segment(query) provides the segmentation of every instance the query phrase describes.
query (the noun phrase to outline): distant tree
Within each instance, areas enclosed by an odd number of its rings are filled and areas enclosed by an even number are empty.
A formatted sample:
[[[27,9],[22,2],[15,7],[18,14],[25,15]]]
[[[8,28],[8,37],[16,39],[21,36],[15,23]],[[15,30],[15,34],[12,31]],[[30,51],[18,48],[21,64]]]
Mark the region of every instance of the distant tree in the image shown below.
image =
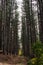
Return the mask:
[[[17,56],[18,52],[18,46],[19,48],[18,39],[18,28],[19,16],[18,18],[19,14],[17,11],[17,7],[18,9],[17,3],[15,3],[15,13],[14,24],[15,24],[14,29],[15,27],[14,31],[14,35],[15,43],[14,41],[15,47],[15,53]]]
[[[0,24],[1,24],[1,22],[2,22],[2,25],[0,25],[0,30],[1,30],[1,26],[2,26],[2,48],[3,48],[3,53],[8,55],[8,53],[12,54],[13,52],[15,52],[16,54],[18,53],[18,22],[19,20],[18,20],[18,17],[19,15],[18,15],[17,8],[18,8],[17,3],[15,0],[4,0],[5,1],[1,0],[2,13],[0,13],[1,14],[2,19],[0,18],[0,20],[2,20],[2,21],[0,21]],[[13,11],[15,12],[13,13]],[[15,15],[13,16],[13,14]],[[14,11],[15,10],[15,11]],[[0,12],[1,12],[1,11]],[[15,16],[15,17],[14,17]],[[1,32],[0,32],[1,33]],[[1,35],[1,34],[0,34]],[[1,38],[0,39],[1,39]],[[14,51],[15,50],[15,51]]]
[[[13,13],[14,16],[11,22],[11,29],[12,33],[11,31],[12,36],[10,36],[12,40],[13,41],[9,43],[11,43],[11,49],[12,51],[10,52],[17,55],[18,53],[18,45],[19,47],[18,42],[18,24],[19,20],[17,19],[19,19],[19,15],[17,10],[18,8],[16,1],[15,1],[14,5],[16,6],[14,6],[15,14]]]

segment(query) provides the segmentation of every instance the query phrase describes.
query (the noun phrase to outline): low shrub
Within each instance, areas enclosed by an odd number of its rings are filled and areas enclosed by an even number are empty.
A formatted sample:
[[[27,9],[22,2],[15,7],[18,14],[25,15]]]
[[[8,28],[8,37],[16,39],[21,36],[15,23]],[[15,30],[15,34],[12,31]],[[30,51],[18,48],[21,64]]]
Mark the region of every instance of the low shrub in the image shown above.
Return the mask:
[[[40,41],[36,41],[38,42],[34,43],[32,47],[34,55],[35,55],[35,57],[29,60],[27,64],[28,65],[43,65],[43,45]]]

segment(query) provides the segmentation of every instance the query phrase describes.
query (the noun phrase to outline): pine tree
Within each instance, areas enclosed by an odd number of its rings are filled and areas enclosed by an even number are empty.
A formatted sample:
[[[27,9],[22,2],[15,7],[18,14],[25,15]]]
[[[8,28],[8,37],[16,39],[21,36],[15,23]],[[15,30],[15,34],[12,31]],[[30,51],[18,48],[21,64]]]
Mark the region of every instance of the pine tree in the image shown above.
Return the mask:
[[[15,13],[14,24],[14,39],[15,39],[14,43],[15,47],[14,45],[15,48],[14,48],[16,56],[18,53],[18,45],[19,47],[18,42],[18,25],[19,19],[18,21],[19,16],[18,18],[19,15],[17,9],[18,7],[16,2],[15,5]]]
[[[22,23],[23,26],[22,26],[22,32],[24,33],[22,35],[23,35],[23,37],[22,40],[24,40],[25,42],[22,41],[22,44],[24,44],[23,46],[24,48],[23,48],[25,52],[24,52],[24,55],[27,52],[27,54],[26,55],[30,57],[32,56],[32,50],[31,47],[32,47],[32,43],[36,42],[36,29],[35,29],[35,20],[34,20],[33,10],[32,10],[32,0],[31,1],[28,1],[28,0],[23,0],[23,12],[24,14],[23,14],[24,19],[23,20],[24,23]],[[26,42],[26,51],[25,51],[25,42]],[[25,25],[25,22],[26,22],[26,25]],[[25,37],[26,37],[26,40],[25,40]],[[25,30],[27,30],[25,31]],[[24,27],[23,27],[24,26]],[[24,31],[24,32],[23,32]],[[25,35],[26,35],[26,36]]]
[[[25,1],[23,0],[24,7],[25,14],[26,20],[27,33],[27,46],[26,44],[27,48],[27,52],[28,50],[27,55],[31,56],[31,34],[30,30],[31,32],[30,21],[30,11],[29,2],[30,1],[26,0]]]
[[[0,49],[2,49],[2,29],[1,31],[2,27],[2,11],[1,4],[1,0],[0,3]]]
[[[22,46],[23,55],[26,56],[27,56],[27,33],[26,24],[25,17],[26,16],[22,15],[22,34],[21,34]]]
[[[39,12],[40,10],[39,15],[39,23],[40,35],[40,41],[43,42],[43,1],[42,0],[38,0],[39,8]]]

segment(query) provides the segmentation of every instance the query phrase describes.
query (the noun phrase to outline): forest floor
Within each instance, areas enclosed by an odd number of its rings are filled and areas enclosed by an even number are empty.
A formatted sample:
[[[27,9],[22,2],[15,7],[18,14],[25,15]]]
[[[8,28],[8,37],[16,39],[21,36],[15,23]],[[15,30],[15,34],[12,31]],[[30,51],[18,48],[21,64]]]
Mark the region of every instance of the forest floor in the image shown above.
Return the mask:
[[[27,65],[27,58],[23,56],[18,56],[6,55],[0,54],[0,65]]]

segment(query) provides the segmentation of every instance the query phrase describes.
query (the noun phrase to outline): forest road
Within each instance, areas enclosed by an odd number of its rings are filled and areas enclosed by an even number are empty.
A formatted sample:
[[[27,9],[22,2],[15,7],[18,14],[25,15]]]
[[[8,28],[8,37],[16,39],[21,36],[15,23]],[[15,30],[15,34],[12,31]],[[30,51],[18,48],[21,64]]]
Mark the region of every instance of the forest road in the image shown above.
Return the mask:
[[[26,58],[19,56],[13,56],[0,54],[0,65],[27,65],[27,63]]]

